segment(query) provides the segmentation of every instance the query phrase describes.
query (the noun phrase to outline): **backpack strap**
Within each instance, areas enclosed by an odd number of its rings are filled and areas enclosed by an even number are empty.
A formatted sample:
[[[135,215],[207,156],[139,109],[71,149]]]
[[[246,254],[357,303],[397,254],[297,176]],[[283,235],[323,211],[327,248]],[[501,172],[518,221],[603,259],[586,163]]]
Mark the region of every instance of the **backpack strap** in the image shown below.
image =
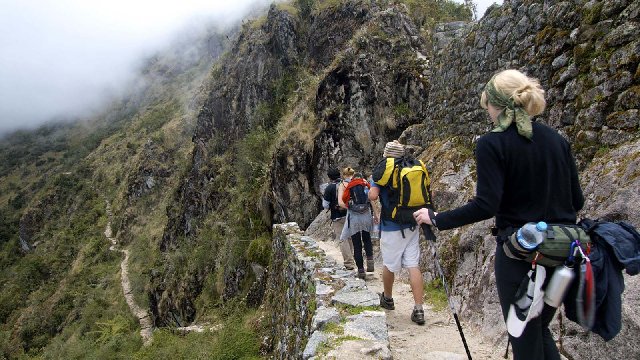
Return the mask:
[[[426,173],[423,173],[422,175],[421,184],[421,188],[423,196],[423,197],[428,203],[429,205],[431,202],[431,200],[429,195],[427,191],[427,186],[425,185],[426,181]]]

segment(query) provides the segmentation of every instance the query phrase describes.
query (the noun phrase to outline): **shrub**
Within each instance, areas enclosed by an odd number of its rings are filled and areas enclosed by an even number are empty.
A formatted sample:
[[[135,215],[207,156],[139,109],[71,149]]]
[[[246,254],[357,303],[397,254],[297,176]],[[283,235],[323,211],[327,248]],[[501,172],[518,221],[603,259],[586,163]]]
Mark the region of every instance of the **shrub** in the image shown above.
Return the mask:
[[[247,260],[251,262],[257,263],[265,267],[269,264],[271,256],[271,249],[272,245],[270,236],[266,235],[263,235],[251,241],[247,250],[246,255]]]

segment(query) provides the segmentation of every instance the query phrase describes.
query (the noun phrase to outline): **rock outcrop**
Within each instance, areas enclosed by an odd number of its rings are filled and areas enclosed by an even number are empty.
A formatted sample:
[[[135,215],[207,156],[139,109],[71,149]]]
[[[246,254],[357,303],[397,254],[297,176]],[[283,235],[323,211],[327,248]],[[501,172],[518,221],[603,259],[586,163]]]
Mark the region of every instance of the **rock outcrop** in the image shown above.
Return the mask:
[[[630,1],[600,2],[567,2],[505,1],[504,5],[492,7],[477,24],[469,24],[466,29],[446,30],[435,38],[448,41],[436,41],[429,76],[431,86],[428,92],[430,116],[424,123],[407,129],[402,136],[406,143],[421,147],[424,151],[421,156],[431,170],[437,204],[443,210],[462,205],[475,194],[475,165],[471,157],[475,139],[489,129],[488,118],[480,108],[478,99],[484,85],[495,72],[508,68],[516,68],[538,78],[547,92],[547,110],[536,119],[555,128],[570,140],[581,170],[580,176],[587,201],[580,217],[622,219],[640,226],[638,207],[638,127],[636,91],[638,84],[638,3]],[[505,334],[496,292],[493,271],[494,239],[487,233],[492,221],[486,221],[439,234],[439,249],[445,259],[445,266],[454,281],[454,294],[463,316],[478,325],[490,338],[503,339]],[[634,333],[638,327],[637,280],[628,277],[623,309],[623,330],[613,342],[605,343],[595,335],[586,333],[567,321],[554,325],[554,335],[560,339],[564,354],[571,358],[594,357],[611,358],[639,356]]]

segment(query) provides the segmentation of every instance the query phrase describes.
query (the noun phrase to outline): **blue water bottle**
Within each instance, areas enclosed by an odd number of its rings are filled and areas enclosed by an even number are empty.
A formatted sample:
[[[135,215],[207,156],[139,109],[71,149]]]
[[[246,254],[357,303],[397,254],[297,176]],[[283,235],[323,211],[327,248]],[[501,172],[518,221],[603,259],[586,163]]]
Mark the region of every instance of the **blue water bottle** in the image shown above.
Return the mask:
[[[537,223],[530,222],[524,225],[517,231],[516,238],[520,246],[524,249],[529,250],[533,250],[537,248],[544,240],[546,231],[548,226],[545,221],[541,221]]]

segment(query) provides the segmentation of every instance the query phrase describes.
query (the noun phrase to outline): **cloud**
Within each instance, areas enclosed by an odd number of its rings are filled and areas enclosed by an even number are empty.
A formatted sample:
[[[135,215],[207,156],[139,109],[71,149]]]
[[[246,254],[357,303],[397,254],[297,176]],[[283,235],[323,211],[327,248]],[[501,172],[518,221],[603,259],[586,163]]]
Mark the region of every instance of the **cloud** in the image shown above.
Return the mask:
[[[215,20],[221,26],[237,20],[258,4],[268,4],[269,0],[134,0],[116,0],[102,1],[70,0],[42,1],[36,0],[0,0],[0,133],[22,127],[32,127],[59,116],[72,117],[82,115],[86,110],[99,105],[106,95],[120,88],[134,75],[134,71],[141,58],[166,44],[179,30],[194,22]]]
[[[32,127],[57,117],[71,118],[83,115],[88,110],[99,106],[105,98],[119,89],[134,76],[134,69],[141,58],[166,44],[175,33],[190,23],[214,19],[222,25],[238,20],[244,15],[262,5],[269,4],[270,0],[121,0],[96,1],[83,0],[0,0],[0,134],[21,127]],[[476,0],[478,7],[478,16],[482,16],[493,0]]]

